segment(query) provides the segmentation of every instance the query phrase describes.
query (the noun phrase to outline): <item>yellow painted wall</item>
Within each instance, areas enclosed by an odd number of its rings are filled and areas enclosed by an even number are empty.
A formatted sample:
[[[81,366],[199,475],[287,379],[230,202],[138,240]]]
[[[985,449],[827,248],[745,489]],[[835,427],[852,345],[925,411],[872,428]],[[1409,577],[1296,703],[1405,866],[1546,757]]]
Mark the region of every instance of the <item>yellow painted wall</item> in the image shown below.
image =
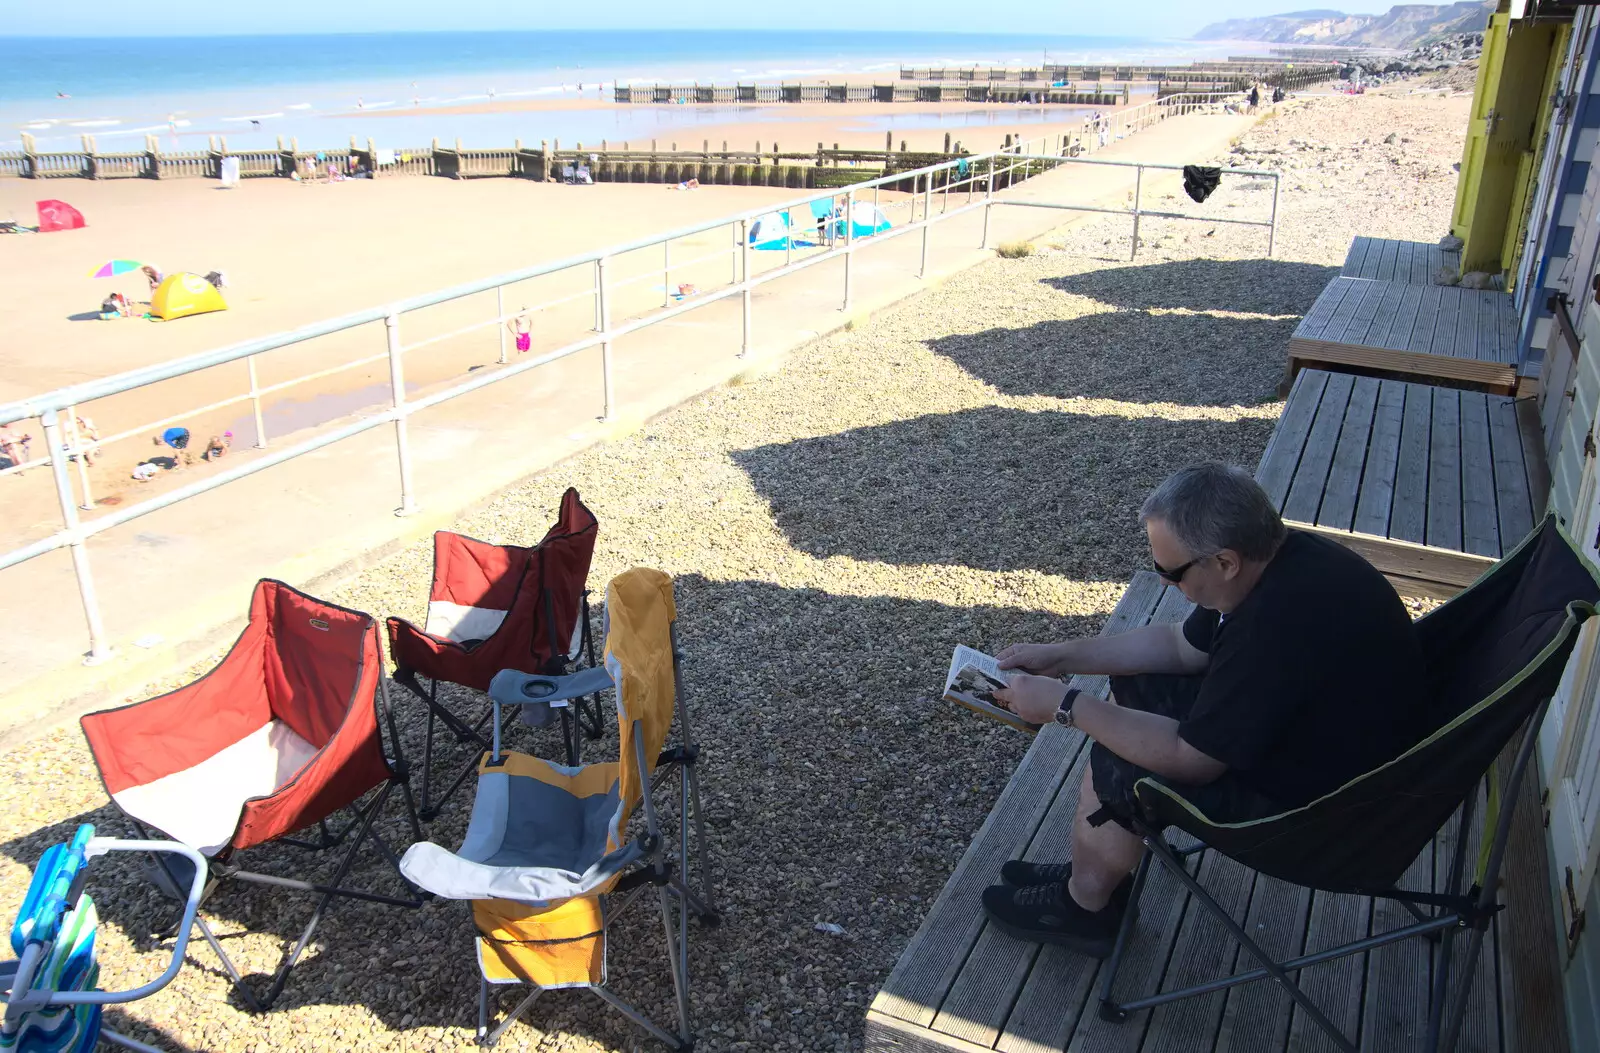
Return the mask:
[[[1464,151],[1452,221],[1452,232],[1463,240],[1462,269],[1499,273],[1510,265],[1520,236],[1528,183],[1536,169],[1528,158],[1542,133],[1539,123],[1548,121],[1546,85],[1561,55],[1556,46],[1566,27],[1557,24],[1511,21],[1508,13],[1493,14],[1486,34]]]

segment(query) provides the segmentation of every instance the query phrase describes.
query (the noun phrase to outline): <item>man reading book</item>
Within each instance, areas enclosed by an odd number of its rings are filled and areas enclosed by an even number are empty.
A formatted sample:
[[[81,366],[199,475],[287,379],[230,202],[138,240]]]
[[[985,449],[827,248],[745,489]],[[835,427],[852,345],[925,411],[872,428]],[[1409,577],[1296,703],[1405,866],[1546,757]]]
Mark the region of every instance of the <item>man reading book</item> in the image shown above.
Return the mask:
[[[1360,556],[1328,538],[1286,529],[1269,498],[1246,471],[1209,462],[1180,470],[1149,495],[1141,512],[1156,571],[1197,606],[1186,621],[1062,643],[1011,645],[997,656],[1003,669],[1021,670],[994,696],[1027,721],[1076,726],[1093,740],[1073,828],[1071,863],[1009,861],[1001,870],[1004,883],[985,890],[984,908],[1002,930],[1026,939],[1059,943],[1096,957],[1109,955],[1143,847],[1131,830],[1135,782],[1149,775],[1168,782],[1215,820],[1244,821],[1302,806],[1400,754],[1421,735],[1422,658],[1409,615],[1386,579]],[[1061,679],[1075,673],[1110,674],[1112,702],[1068,689]]]

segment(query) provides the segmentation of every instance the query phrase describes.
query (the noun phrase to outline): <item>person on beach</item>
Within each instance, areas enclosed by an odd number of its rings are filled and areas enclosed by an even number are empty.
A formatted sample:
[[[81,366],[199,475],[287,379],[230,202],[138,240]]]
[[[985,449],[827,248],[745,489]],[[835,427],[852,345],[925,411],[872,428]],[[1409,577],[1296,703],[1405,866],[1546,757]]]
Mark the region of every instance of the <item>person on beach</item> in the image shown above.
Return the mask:
[[[1060,944],[1100,959],[1111,952],[1144,847],[1132,828],[1135,783],[1148,776],[1179,787],[1184,796],[1217,822],[1245,822],[1300,807],[1398,756],[1425,732],[1424,659],[1407,610],[1382,574],[1356,553],[1323,536],[1286,529],[1273,503],[1246,470],[1206,462],[1177,471],[1147,498],[1140,513],[1157,573],[1197,606],[1182,624],[1154,624],[1123,633],[1051,644],[1014,644],[997,655],[1002,668],[1022,671],[994,696],[1027,721],[1077,726],[1093,741],[1073,826],[1069,862],[1007,862],[981,901],[1000,929],[1022,939]],[[1061,679],[1077,673],[1110,675],[1111,702],[1068,688]]]
[[[208,441],[207,446],[202,456],[203,460],[210,461],[219,460],[226,455],[231,446],[233,435],[232,430],[224,432],[221,436],[213,435]]]
[[[151,264],[146,264],[139,268],[147,279],[149,286],[149,292],[153,295],[163,280],[164,276],[160,270]]]
[[[507,322],[507,328],[515,338],[515,344],[517,352],[526,352],[530,350],[531,340],[532,316],[528,307],[524,304],[517,314]]]
[[[165,445],[176,451],[182,451],[186,449],[190,440],[190,433],[188,429],[180,427],[171,427],[166,429],[159,435],[154,437],[152,441],[154,445],[159,446]]]
[[[93,466],[100,452],[98,442],[100,438],[100,434],[92,419],[81,414],[76,416],[76,425],[78,430],[81,455],[86,466]]]
[[[14,425],[0,425],[0,456],[8,462],[0,467],[12,467],[27,463],[29,459],[30,434],[16,429]]]

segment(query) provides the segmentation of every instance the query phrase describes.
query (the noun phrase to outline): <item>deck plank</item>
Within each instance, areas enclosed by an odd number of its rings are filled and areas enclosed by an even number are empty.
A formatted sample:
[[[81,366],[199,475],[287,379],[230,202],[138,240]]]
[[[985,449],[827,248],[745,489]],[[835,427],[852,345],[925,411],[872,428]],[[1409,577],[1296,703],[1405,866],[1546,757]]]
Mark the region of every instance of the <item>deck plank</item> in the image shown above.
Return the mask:
[[[1317,408],[1330,375],[1322,371],[1302,371],[1297,376],[1256,474],[1258,481],[1276,506],[1280,508],[1287,496],[1304,449]]]
[[[1433,388],[1407,384],[1395,480],[1394,494],[1389,526],[1386,536],[1420,544],[1425,544],[1427,498],[1428,447],[1431,425]]]
[[[1493,397],[1488,400],[1489,424],[1501,550],[1501,554],[1515,547],[1532,529],[1533,521],[1521,433],[1518,424],[1515,400],[1503,397]]]
[[[1180,926],[1161,990],[1169,991],[1219,978],[1232,972],[1238,945],[1215,914],[1191,902]],[[1149,1037],[1143,1047],[1144,1053],[1191,1053],[1196,1036],[1216,1033],[1226,1002],[1226,994],[1219,992],[1156,1007],[1150,1014]],[[1236,922],[1245,923],[1255,872],[1218,852],[1207,851],[1200,862],[1198,881]]]
[[[1404,350],[1408,345],[1422,305],[1424,289],[1420,286],[1402,286],[1398,305],[1382,341],[1376,346],[1393,350]]]
[[[1264,981],[1230,989],[1215,1045],[1215,1053],[1276,1053],[1286,1048],[1293,1007],[1292,999],[1276,982]],[[1279,962],[1302,954],[1309,920],[1311,890],[1258,874],[1244,928],[1265,952]],[[1259,967],[1260,962],[1240,947],[1235,958],[1235,972]]]
[[[1488,396],[1478,392],[1460,392],[1460,401],[1463,550],[1473,554],[1497,557],[1501,554],[1494,484],[1494,470],[1488,420]]]
[[[1462,547],[1462,524],[1460,414],[1459,392],[1449,389],[1436,389],[1433,393],[1433,409],[1429,456],[1426,545],[1460,551]]]
[[[1394,338],[1396,321],[1400,314],[1402,305],[1408,293],[1414,291],[1413,287],[1396,283],[1387,283],[1381,297],[1376,321],[1370,328],[1365,342],[1374,347],[1387,347]]]
[[[1354,381],[1319,509],[1315,521],[1319,525],[1348,530],[1353,523],[1380,384],[1379,380],[1359,376]]]
[[[1395,380],[1382,380],[1380,388],[1353,527],[1357,531],[1378,536],[1388,536],[1395,490],[1405,401],[1406,385]]]
[[[1354,377],[1349,374],[1331,374],[1328,379],[1308,434],[1303,452],[1281,511],[1284,518],[1302,522],[1316,522],[1319,509],[1349,401]]]
[[[1430,953],[1433,946],[1426,938],[1414,938],[1368,952],[1362,1030],[1362,1049],[1371,1053],[1411,1053],[1422,1048],[1427,1026],[1430,982]],[[1371,931],[1375,935],[1396,930],[1413,923],[1415,919],[1401,904],[1391,900],[1373,900]],[[1434,851],[1431,841],[1411,864],[1398,884],[1402,889],[1420,891],[1433,889]]]
[[[1304,970],[1299,975],[1300,987],[1336,1027],[1349,1037],[1355,1037],[1360,1018],[1364,955],[1352,955]],[[1305,953],[1313,953],[1364,938],[1368,933],[1371,900],[1364,897],[1319,892],[1314,895],[1305,947]],[[1337,1053],[1337,1045],[1302,1011],[1295,1006],[1291,1024],[1289,1048],[1308,1053]]]
[[[1319,339],[1334,311],[1351,288],[1351,283],[1331,282],[1319,295],[1296,328],[1295,336],[1310,339]]]

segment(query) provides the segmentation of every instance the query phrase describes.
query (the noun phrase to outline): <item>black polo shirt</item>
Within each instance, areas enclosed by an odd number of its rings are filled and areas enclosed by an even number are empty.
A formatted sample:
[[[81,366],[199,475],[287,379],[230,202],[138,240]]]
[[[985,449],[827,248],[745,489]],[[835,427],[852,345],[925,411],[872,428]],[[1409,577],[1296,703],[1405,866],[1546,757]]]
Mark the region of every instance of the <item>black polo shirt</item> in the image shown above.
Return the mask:
[[[1230,615],[1198,607],[1182,626],[1187,642],[1210,656],[1197,699],[1178,734],[1196,749],[1220,761],[1252,789],[1290,808],[1305,804],[1399,755],[1422,737],[1425,689],[1422,654],[1407,610],[1384,577],[1360,556],[1328,538],[1292,530],[1254,588]]]

